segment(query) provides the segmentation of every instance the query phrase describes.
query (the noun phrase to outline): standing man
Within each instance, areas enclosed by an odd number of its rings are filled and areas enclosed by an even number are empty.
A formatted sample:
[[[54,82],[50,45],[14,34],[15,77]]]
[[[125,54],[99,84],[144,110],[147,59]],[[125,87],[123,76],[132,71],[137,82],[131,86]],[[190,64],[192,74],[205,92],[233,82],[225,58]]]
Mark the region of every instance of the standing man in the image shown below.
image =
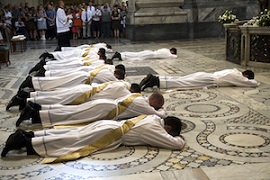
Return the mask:
[[[58,41],[58,48],[57,46],[56,50],[61,50],[61,47],[70,47],[70,36],[69,31],[70,31],[69,27],[69,23],[70,17],[67,17],[65,12],[64,9],[64,2],[61,0],[59,2],[59,7],[57,11],[56,18],[57,33]]]
[[[85,6],[84,10],[82,12],[82,17],[81,17],[83,24],[83,38],[90,38],[91,36],[90,31],[92,19],[92,11],[89,10],[87,6]]]

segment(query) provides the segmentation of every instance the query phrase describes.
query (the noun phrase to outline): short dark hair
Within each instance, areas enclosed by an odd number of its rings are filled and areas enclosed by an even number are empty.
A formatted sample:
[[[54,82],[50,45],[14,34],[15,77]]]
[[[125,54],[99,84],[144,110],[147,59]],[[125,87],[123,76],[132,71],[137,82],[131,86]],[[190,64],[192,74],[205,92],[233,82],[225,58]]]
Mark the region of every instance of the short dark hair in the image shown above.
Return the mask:
[[[140,85],[136,83],[132,83],[130,88],[130,92],[135,93],[141,93],[141,89]]]
[[[111,59],[106,59],[104,63],[106,64],[113,65],[113,60]]]
[[[112,46],[108,44],[106,44],[106,46],[108,49],[112,49]]]
[[[126,72],[125,66],[122,64],[118,64],[120,65],[116,65],[115,68],[115,69],[119,69],[125,72],[124,73]]]
[[[242,72],[242,75],[248,78],[249,79],[254,79],[255,74],[254,73],[252,70],[246,70]]]
[[[99,51],[100,53],[105,55],[106,51],[104,48],[99,48]]]
[[[175,136],[179,136],[182,128],[182,123],[180,119],[174,116],[166,116],[168,117],[164,118],[164,122],[166,126],[167,125],[171,127],[170,133],[171,131],[170,135]]]
[[[105,60],[107,59],[106,55],[102,54],[100,55],[100,59]]]
[[[116,74],[118,78],[117,79],[121,80],[125,79],[125,72],[124,71],[120,69],[116,69],[114,72],[115,76]]]
[[[173,53],[171,53],[176,55],[177,53],[177,49],[173,47],[172,49],[171,47],[170,51],[174,52]]]

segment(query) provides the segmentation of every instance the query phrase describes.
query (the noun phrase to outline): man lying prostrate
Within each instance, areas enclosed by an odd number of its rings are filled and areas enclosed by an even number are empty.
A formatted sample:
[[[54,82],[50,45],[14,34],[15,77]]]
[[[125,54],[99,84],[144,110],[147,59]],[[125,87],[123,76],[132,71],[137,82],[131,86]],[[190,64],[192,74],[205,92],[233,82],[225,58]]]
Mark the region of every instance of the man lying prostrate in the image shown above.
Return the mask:
[[[15,133],[11,134],[7,140],[4,148],[1,154],[2,157],[5,157],[9,151],[22,149],[26,147],[27,155],[37,155],[45,157],[43,163],[49,163],[73,160],[87,156],[95,152],[103,151],[104,152],[118,148],[121,145],[133,146],[142,145],[148,145],[156,147],[181,150],[185,146],[185,141],[180,137],[181,127],[181,121],[177,117],[169,116],[163,119],[155,115],[150,115],[146,116],[141,116],[120,121],[104,120],[97,121],[84,126],[64,129],[53,129],[37,131],[31,131],[27,132],[18,128]],[[73,153],[80,154],[85,154],[80,156],[74,156]],[[123,133],[121,129],[125,129]],[[104,142],[101,144],[98,142]],[[86,152],[84,153],[78,153],[80,152]]]
[[[123,80],[125,77],[125,67],[121,64],[113,68],[112,65],[105,65],[107,66],[97,68],[89,72],[79,71],[63,76],[47,77],[36,77],[28,76],[25,80],[20,86],[18,91],[16,95],[11,99],[6,108],[8,111],[10,107],[19,105],[21,110],[23,109],[26,103],[26,98],[29,98],[28,93],[23,92],[23,89],[30,88],[34,91],[44,91],[53,90],[58,88],[62,88],[71,87],[81,84],[90,84],[95,83],[99,84],[108,82],[112,81]]]
[[[150,50],[146,50],[138,52],[120,52],[122,53],[116,52],[111,59],[128,60],[137,60],[154,59],[173,59],[177,58],[177,49],[175,48],[167,49],[165,48],[154,51]]]
[[[67,105],[77,105],[86,102],[98,99],[117,99],[121,97],[128,96],[126,95],[131,94],[130,89],[130,85],[128,82],[122,81],[112,81],[107,83],[99,84],[94,84],[90,85],[82,84],[67,88],[63,88],[51,91],[39,91],[31,92],[30,94],[30,98],[27,98],[27,101],[29,101],[42,105],[58,104]]]
[[[180,88],[181,89],[190,89],[208,87],[224,87],[228,86],[251,87],[257,87],[260,83],[254,79],[254,74],[251,70],[247,70],[242,72],[236,69],[225,69],[227,70],[218,71],[213,73],[199,72],[192,74],[184,76],[160,76],[158,77],[151,74],[147,75],[147,77],[142,80],[140,84],[142,92],[145,88],[157,86],[162,89]]]
[[[104,48],[100,48],[98,52],[97,53],[93,53],[90,57],[90,55],[83,58],[82,57],[78,57],[70,59],[60,61],[54,60],[49,61],[44,59],[41,59],[40,62],[35,65],[29,72],[29,74],[35,72],[48,70],[55,69],[61,69],[74,68],[82,66],[97,66],[103,64],[106,59],[106,55],[105,54],[106,52]]]
[[[40,105],[29,101],[24,109],[21,113],[19,118],[16,123],[16,126],[19,126],[23,121],[31,119],[32,124],[41,123],[43,127],[51,127],[57,125],[72,125],[77,124],[88,123],[99,120],[108,119],[114,119],[114,120],[134,117],[143,114],[148,114],[146,115],[154,114],[159,116],[162,118],[166,117],[166,112],[162,107],[164,104],[164,98],[162,94],[158,93],[153,93],[148,99],[139,93],[132,93],[125,96],[119,98],[115,100],[109,99],[99,99],[87,102],[77,105],[62,105],[58,104],[48,105]]]
[[[77,48],[76,47],[72,48],[73,47],[67,47],[66,50],[62,51],[50,52],[51,53],[46,52],[41,55],[40,58],[44,58],[46,59],[48,57],[52,59],[52,58],[60,61],[62,60],[73,59],[73,58],[86,57],[88,54],[93,53],[97,53],[101,47],[108,51],[112,51],[109,49],[108,49],[106,44],[104,43],[96,43],[98,44],[86,45],[82,45],[81,47]]]

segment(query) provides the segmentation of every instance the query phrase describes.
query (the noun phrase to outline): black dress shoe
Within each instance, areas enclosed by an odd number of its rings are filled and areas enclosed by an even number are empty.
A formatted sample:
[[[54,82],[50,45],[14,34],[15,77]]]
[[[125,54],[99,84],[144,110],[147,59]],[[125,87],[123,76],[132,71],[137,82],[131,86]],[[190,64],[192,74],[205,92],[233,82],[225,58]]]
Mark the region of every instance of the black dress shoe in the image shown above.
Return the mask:
[[[119,52],[115,52],[115,53],[111,59],[112,59],[112,60],[116,58],[120,60],[122,60],[121,54]]]
[[[46,59],[47,58],[52,59],[55,57],[53,55],[45,51],[42,55],[41,54],[39,58],[42,59]]]
[[[31,102],[32,101],[29,101],[23,111],[22,111],[20,116],[16,123],[16,126],[18,126],[23,122],[21,121],[27,120],[31,118],[32,118],[32,122],[33,124],[36,123],[41,123],[40,115],[39,114],[39,110],[41,110],[41,106],[39,104]]]
[[[28,75],[27,77],[22,83],[19,88],[19,90],[27,87],[28,88],[34,88],[33,85],[32,80],[32,76]]]
[[[19,110],[21,110],[25,108],[26,104],[26,100],[29,96],[30,98],[30,92],[27,92],[22,89],[23,90],[19,90],[17,94],[18,95],[16,95],[11,99],[6,108],[6,110],[9,110],[10,107],[19,105]]]
[[[140,82],[139,86],[140,84],[140,88],[141,87],[147,83],[153,76],[152,74],[149,74]]]
[[[17,131],[9,136],[6,142],[6,144],[1,154],[2,157],[5,157],[7,153],[11,150],[18,150],[24,147],[26,147],[27,142],[27,138],[21,131],[17,130]]]
[[[10,108],[10,107],[17,106],[19,105],[19,109],[22,110],[24,108],[26,101],[26,99],[21,98],[17,95],[15,95],[9,102],[7,106],[6,107],[7,112]]]
[[[150,87],[154,87],[155,86],[160,87],[160,82],[158,77],[154,76],[144,85],[143,85],[141,90],[144,91],[146,88]]]
[[[41,70],[38,70],[36,74],[33,76],[38,77],[45,77],[45,73],[46,71],[43,66],[39,69]]]

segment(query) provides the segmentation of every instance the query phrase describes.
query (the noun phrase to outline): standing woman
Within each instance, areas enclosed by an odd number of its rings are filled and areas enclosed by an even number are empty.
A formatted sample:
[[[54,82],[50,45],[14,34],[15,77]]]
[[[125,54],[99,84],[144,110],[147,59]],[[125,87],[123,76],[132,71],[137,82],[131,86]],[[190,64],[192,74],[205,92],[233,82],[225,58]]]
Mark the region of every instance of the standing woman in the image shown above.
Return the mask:
[[[69,26],[69,20],[73,18],[71,18],[66,16],[66,14],[64,10],[64,2],[61,0],[59,2],[59,8],[57,9],[56,20],[57,31],[58,43],[58,48],[57,46],[56,51],[60,51],[61,49],[61,47],[70,47],[70,43],[69,32],[70,31]]]
[[[37,28],[39,32],[40,38],[42,40],[46,40],[45,36],[46,28],[47,30],[46,18],[46,14],[44,9],[42,5],[39,5],[37,9]]]
[[[121,15],[120,10],[119,10],[117,5],[114,5],[113,9],[111,13],[112,24],[112,28],[114,33],[114,37],[117,38],[119,38],[119,29],[121,28],[120,19]]]

